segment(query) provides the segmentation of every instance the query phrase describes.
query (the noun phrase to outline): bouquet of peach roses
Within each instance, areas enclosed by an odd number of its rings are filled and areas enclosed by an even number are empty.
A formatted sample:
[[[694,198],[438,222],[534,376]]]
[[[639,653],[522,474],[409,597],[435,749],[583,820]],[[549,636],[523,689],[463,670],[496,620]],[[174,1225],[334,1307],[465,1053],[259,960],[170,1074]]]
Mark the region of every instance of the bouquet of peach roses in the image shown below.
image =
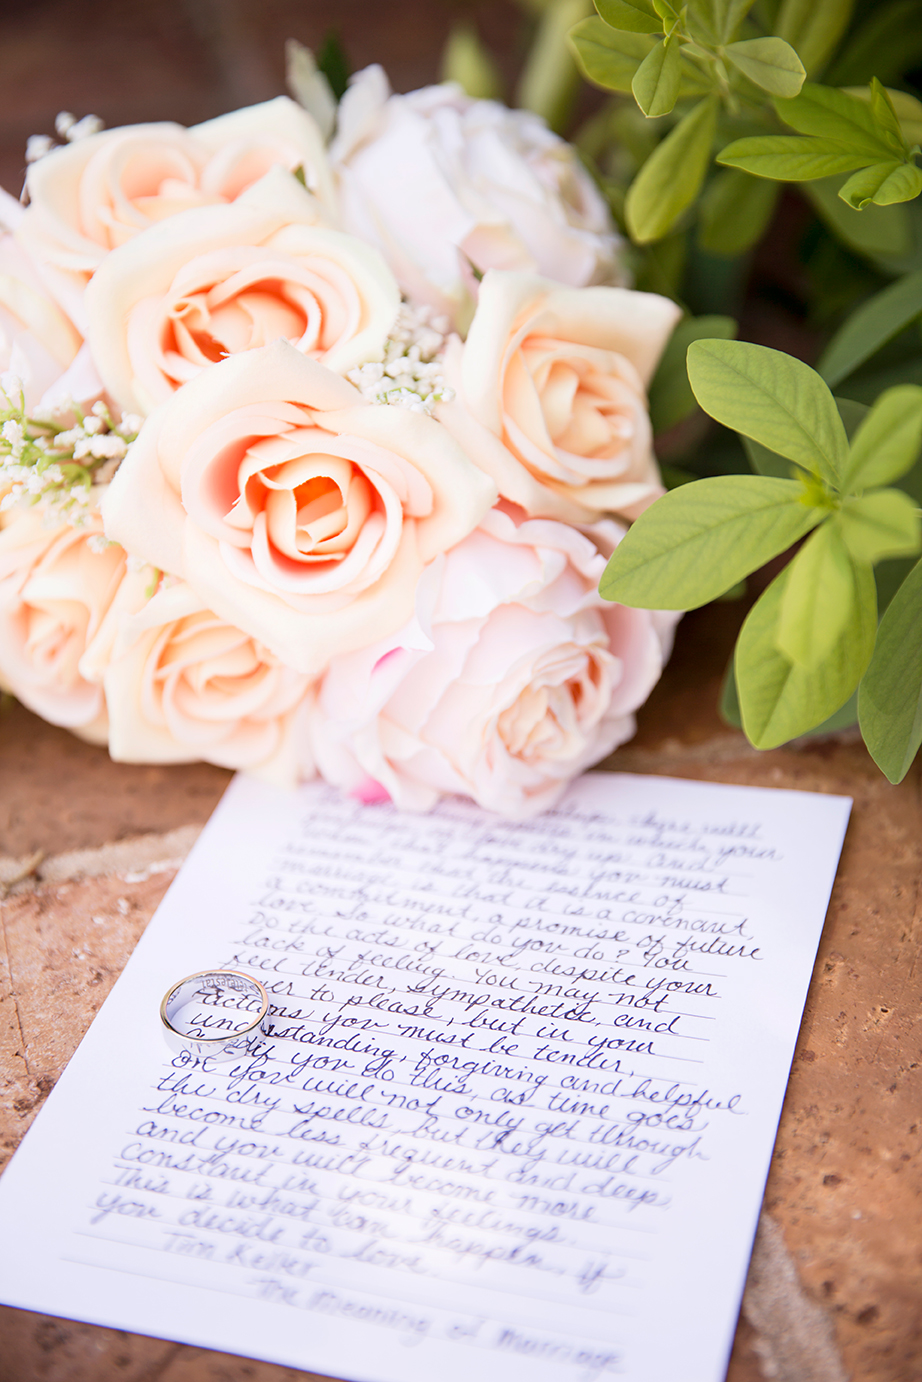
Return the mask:
[[[115,760],[165,763],[201,759],[290,783],[317,774],[361,797],[424,810],[443,793],[460,793],[509,816],[523,816],[548,807],[570,779],[626,739],[667,655],[675,616],[606,604],[596,591],[605,562],[630,522],[661,492],[644,392],[680,311],[669,300],[620,287],[619,244],[603,202],[572,150],[535,116],[470,98],[450,84],[392,96],[380,67],[356,76],[337,109],[280,98],[188,129],[167,123],[104,130],[91,118],[58,117],[59,143],[34,137],[23,202],[0,193],[0,369],[0,684],[40,715],[108,748]]]

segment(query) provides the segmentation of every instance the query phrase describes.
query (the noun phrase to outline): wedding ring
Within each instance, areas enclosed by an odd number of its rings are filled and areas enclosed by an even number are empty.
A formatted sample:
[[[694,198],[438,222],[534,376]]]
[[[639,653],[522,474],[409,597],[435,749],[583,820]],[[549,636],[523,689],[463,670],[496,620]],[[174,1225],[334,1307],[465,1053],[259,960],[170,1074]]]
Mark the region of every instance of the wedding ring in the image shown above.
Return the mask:
[[[267,991],[262,984],[245,973],[229,970],[205,970],[190,975],[176,982],[166,993],[160,1006],[160,1015],[165,1037],[171,1049],[177,1053],[189,1052],[199,1057],[226,1060],[246,1054],[250,1038],[259,1035],[268,1012],[269,1002]]]

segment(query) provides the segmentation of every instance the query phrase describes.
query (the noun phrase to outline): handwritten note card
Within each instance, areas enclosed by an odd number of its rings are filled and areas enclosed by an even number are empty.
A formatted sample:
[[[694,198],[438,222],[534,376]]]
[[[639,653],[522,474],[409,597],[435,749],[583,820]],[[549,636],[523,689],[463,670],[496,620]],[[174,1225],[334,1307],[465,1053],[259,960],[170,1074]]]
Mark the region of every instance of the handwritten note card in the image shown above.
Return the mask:
[[[793,1047],[849,811],[845,798],[596,773],[577,782],[556,811],[517,825],[452,799],[422,818],[355,804],[319,784],[292,796],[237,778],[172,887],[123,975],[0,1184],[0,1296],[5,1302],[369,1382],[563,1382],[719,1382],[723,1377]],[[247,970],[271,993],[270,1025],[244,1058],[221,1064],[170,1054],[158,1028],[158,1001],[176,979],[209,966]],[[218,1032],[235,1028],[246,996],[216,990],[206,1021]]]

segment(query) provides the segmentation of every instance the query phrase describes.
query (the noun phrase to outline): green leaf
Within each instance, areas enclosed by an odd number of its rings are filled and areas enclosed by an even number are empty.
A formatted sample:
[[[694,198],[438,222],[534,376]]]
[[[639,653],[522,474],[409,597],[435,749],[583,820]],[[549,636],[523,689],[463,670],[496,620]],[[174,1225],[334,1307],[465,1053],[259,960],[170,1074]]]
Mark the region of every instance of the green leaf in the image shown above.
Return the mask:
[[[911,765],[922,740],[922,562],[912,570],[889,605],[880,623],[874,655],[859,688],[859,718],[862,735],[875,761],[892,783],[901,781]]]
[[[662,33],[663,24],[652,5],[643,0],[595,0],[595,7],[604,22],[616,29],[642,33]]]
[[[719,39],[725,44],[733,39],[742,22],[753,6],[753,0],[717,0],[716,6],[719,15],[722,10],[722,18],[720,24]]]
[[[727,168],[718,171],[705,190],[699,210],[698,229],[698,244],[708,253],[721,256],[736,257],[755,245],[762,237],[773,215],[779,191],[771,180],[756,178],[739,169]]]
[[[874,491],[866,495],[847,499],[835,522],[854,561],[872,564],[883,559],[917,554],[922,546],[922,523],[916,503],[901,490],[889,488]]]
[[[917,459],[922,445],[922,389],[915,384],[897,385],[881,394],[856,432],[842,478],[843,493],[851,494],[868,488],[892,483],[910,470]]]
[[[708,602],[804,536],[822,517],[821,512],[800,502],[801,487],[793,481],[744,476],[712,476],[666,493],[636,520],[613,555],[599,584],[602,597],[632,606],[656,609],[692,609]]]
[[[894,152],[903,158],[909,157],[910,149],[905,138],[893,103],[886,89],[875,76],[870,83],[870,103],[873,115],[883,137],[891,146]]]
[[[770,749],[811,730],[843,707],[856,687],[873,651],[877,623],[875,586],[870,567],[855,567],[856,601],[851,617],[829,654],[812,669],[794,664],[777,648],[776,639],[781,606],[790,574],[789,566],[770,585],[748,615],[737,642],[734,664],[744,730],[755,748]]]
[[[795,48],[809,73],[821,66],[834,50],[847,27],[851,16],[854,0],[784,0],[775,25],[775,32]]]
[[[857,152],[867,154],[867,162],[880,161],[890,155],[891,151],[884,139],[869,103],[830,87],[806,82],[796,98],[774,101],[775,109],[780,119],[803,135],[823,137],[844,143]]]
[[[789,573],[779,611],[776,647],[793,663],[811,670],[830,653],[853,614],[856,600],[854,568],[845,541],[832,522],[821,524],[801,548],[787,568]]]
[[[809,181],[856,169],[867,161],[863,151],[855,151],[850,145],[821,137],[776,135],[747,137],[732,142],[717,155],[717,162],[724,166],[739,168],[754,176],[784,181]]]
[[[340,101],[346,91],[351,70],[347,55],[338,32],[334,28],[327,31],[316,57],[317,69],[324,74],[329,84],[335,100]]]
[[[780,456],[748,437],[742,435],[741,440],[748,459],[754,472],[766,476],[787,479],[793,478],[803,473],[788,459]]]
[[[806,185],[803,190],[821,218],[840,241],[859,254],[873,258],[880,256],[903,256],[909,253],[913,240],[909,209],[904,205],[894,205],[886,209],[870,205],[861,212],[856,212],[845,204],[837,195],[838,178],[825,181],[817,181]]]
[[[922,172],[914,165],[892,161],[873,165],[853,174],[839,190],[838,196],[855,210],[863,210],[870,202],[882,206],[913,200],[922,190]]]
[[[629,189],[625,205],[626,224],[632,237],[637,243],[646,243],[663,237],[698,194],[708,167],[716,125],[718,102],[712,95],[696,105],[657,147],[645,163]]]
[[[632,91],[639,107],[648,118],[656,118],[670,113],[674,107],[679,91],[681,72],[680,48],[677,40],[665,39],[650,51],[636,72],[632,81]]]
[[[744,342],[700,341],[689,346],[687,365],[692,389],[702,408],[718,421],[797,463],[831,484],[836,485],[848,453],[846,433],[831,393],[819,376],[804,363],[781,352]]]
[[[922,313],[922,269],[891,284],[861,305],[846,321],[827,346],[818,364],[818,371],[831,387],[842,381]]]
[[[802,736],[817,737],[829,736],[851,727],[857,723],[858,715],[857,692],[854,692],[842,707],[832,715],[812,728],[803,732]],[[734,661],[732,657],[725,673],[719,706],[720,713],[725,722],[736,728],[743,729],[734,669]]]
[[[890,88],[882,88],[886,93],[888,103],[897,118],[901,139],[907,153],[913,144],[922,142],[922,102],[905,92]],[[870,103],[872,96],[872,87],[846,87],[847,94]]]
[[[635,72],[654,44],[654,39],[642,34],[626,33],[612,28],[600,18],[592,17],[574,26],[569,32],[568,38],[576,57],[578,67],[588,80],[604,89],[629,93]]]
[[[776,96],[788,98],[796,96],[801,89],[806,75],[803,64],[794,49],[781,38],[768,37],[751,39],[729,44],[724,51],[725,58],[739,71],[754,84]]]
[[[698,407],[687,378],[686,355],[689,344],[694,340],[710,338],[732,339],[736,334],[736,324],[733,318],[721,316],[704,316],[699,318],[685,317],[676,327],[666,347],[649,390],[649,407],[654,434],[666,431]]]

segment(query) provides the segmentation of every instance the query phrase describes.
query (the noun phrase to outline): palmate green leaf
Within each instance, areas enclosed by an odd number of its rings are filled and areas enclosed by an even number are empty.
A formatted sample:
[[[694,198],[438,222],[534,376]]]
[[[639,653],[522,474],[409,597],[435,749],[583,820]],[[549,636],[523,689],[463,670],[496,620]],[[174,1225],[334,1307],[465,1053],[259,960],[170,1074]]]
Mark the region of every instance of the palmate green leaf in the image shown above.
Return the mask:
[[[875,761],[892,783],[901,781],[910,767],[922,741],[922,565],[921,561],[911,571],[888,607],[880,623],[873,657],[859,688],[859,721],[864,740]]]
[[[836,485],[848,454],[847,436],[831,392],[817,374],[802,362],[778,351],[745,342],[697,341],[689,347],[687,362],[690,384],[701,406],[715,419],[781,455],[790,458],[831,485]]]
[[[802,135],[821,137],[844,143],[855,150],[867,155],[867,162],[880,161],[890,156],[892,150],[883,137],[870,104],[829,86],[807,82],[796,98],[775,100],[774,105],[779,118]]]
[[[716,125],[718,102],[717,97],[709,96],[699,103],[680,121],[646,161],[628,191],[625,206],[625,216],[628,229],[635,242],[642,244],[659,239],[667,233],[685,209],[693,202],[699,191],[708,167]]]
[[[654,433],[666,431],[696,409],[697,405],[688,380],[686,365],[686,355],[689,344],[694,340],[711,338],[732,339],[736,333],[736,323],[733,318],[713,315],[696,318],[687,317],[680,321],[667,345],[649,389],[649,407]]]
[[[912,200],[922,192],[922,172],[913,164],[892,161],[873,165],[857,172],[848,179],[839,190],[839,197],[853,209],[862,210],[871,203],[883,206]]]
[[[779,611],[776,646],[793,663],[811,669],[830,653],[853,614],[857,597],[853,564],[843,538],[833,523],[825,522],[811,535],[788,566],[788,578]]]
[[[678,97],[682,67],[678,40],[665,39],[653,48],[638,68],[632,81],[632,91],[639,107],[648,118],[657,118],[671,112]]]
[[[854,211],[838,197],[838,178],[810,182],[804,186],[803,191],[820,217],[837,239],[860,255],[872,258],[905,256],[911,251],[913,240],[913,233],[908,206],[897,204],[884,209],[871,204],[860,212]]]
[[[856,432],[842,476],[842,491],[851,494],[870,488],[891,483],[907,473],[917,460],[922,444],[922,389],[915,384],[896,385],[880,395]]]
[[[862,304],[847,320],[827,346],[817,366],[818,371],[832,388],[845,379],[922,313],[922,269],[896,281]]]
[[[729,44],[724,51],[724,57],[751,82],[775,96],[788,98],[798,95],[806,75],[802,62],[792,47],[781,38],[766,37],[746,40]]]
[[[569,31],[568,37],[580,71],[592,83],[604,89],[629,93],[634,75],[643,60],[654,45],[654,40],[645,34],[625,32],[611,28],[600,18],[592,17],[582,21]]]
[[[838,528],[852,558],[857,562],[872,564],[883,559],[917,554],[922,546],[922,524],[917,506],[910,497],[899,489],[885,488],[862,496],[847,499],[831,527]]]
[[[868,162],[865,153],[847,144],[823,137],[774,135],[745,137],[732,142],[717,155],[718,165],[742,169],[754,176],[782,181],[810,181],[853,170]]]
[[[649,0],[594,0],[596,10],[604,22],[618,30],[652,34],[664,32],[662,21]]]
[[[637,519],[612,556],[600,583],[601,596],[630,606],[658,609],[692,609],[709,602],[802,537],[821,520],[822,512],[801,502],[802,487],[793,481],[743,476],[708,477],[665,494]]]
[[[808,72],[813,72],[822,65],[834,50],[849,24],[855,0],[783,0],[775,26],[775,32],[795,48]]]
[[[753,177],[739,169],[726,168],[718,171],[708,184],[699,207],[698,224],[698,244],[708,253],[720,256],[735,257],[745,252],[761,239],[774,213],[779,191],[771,180]]]
[[[843,707],[855,689],[870,660],[874,645],[877,623],[876,591],[870,567],[855,566],[856,600],[852,615],[832,649],[813,669],[795,664],[778,649],[776,639],[781,608],[791,568],[784,569],[759,599],[745,621],[737,643],[734,663],[744,732],[756,748],[770,749],[811,730]]]

